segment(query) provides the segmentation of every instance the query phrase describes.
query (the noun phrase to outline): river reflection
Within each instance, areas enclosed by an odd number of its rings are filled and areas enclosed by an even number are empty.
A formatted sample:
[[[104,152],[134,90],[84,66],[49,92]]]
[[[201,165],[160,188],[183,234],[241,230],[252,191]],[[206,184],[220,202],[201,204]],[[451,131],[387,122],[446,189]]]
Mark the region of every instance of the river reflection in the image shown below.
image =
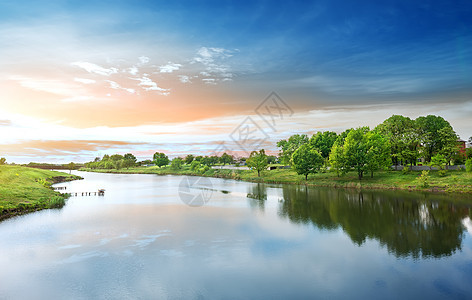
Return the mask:
[[[127,175],[81,173],[85,180],[61,183],[70,192],[93,191],[99,188],[107,189],[104,196],[71,197],[63,209],[41,211],[0,222],[0,299],[279,299],[348,298],[352,299],[465,298],[472,294],[472,223],[470,219],[469,198],[401,192],[389,192],[325,189],[291,185],[269,185],[221,179],[212,179],[211,199],[204,207],[189,207],[179,199],[179,186],[184,178],[180,176]]]
[[[310,223],[320,229],[333,230],[341,227],[354,243],[360,246],[368,239],[376,239],[392,253],[398,257],[411,256],[415,258],[424,257],[438,257],[450,255],[460,249],[465,229],[463,222],[465,218],[471,216],[471,210],[469,205],[454,204],[449,201],[445,201],[446,196],[403,192],[358,191],[354,190],[316,188],[308,188],[304,186],[282,186],[284,200],[281,205],[279,212],[280,216],[287,217],[294,223]]]

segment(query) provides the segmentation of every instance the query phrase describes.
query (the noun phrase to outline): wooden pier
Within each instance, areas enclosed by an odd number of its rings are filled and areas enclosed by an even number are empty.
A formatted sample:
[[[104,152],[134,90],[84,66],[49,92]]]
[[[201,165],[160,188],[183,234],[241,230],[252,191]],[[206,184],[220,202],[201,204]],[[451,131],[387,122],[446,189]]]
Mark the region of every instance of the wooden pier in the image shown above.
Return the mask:
[[[104,196],[105,192],[105,189],[98,189],[98,191],[90,192],[70,192],[71,196]],[[66,187],[54,187],[54,190],[58,191],[61,190],[65,190],[68,188]]]

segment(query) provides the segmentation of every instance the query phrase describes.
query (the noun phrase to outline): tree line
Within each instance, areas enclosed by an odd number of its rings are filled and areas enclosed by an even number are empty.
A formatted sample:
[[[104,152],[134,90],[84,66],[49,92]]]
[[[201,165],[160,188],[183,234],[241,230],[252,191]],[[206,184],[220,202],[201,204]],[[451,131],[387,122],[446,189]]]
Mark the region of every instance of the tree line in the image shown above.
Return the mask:
[[[154,165],[161,167],[170,165],[171,169],[181,169],[183,165],[190,165],[191,170],[203,173],[213,165],[220,164],[246,163],[248,167],[258,172],[258,177],[269,164],[279,163],[290,166],[299,174],[304,175],[306,180],[309,174],[324,172],[329,169],[339,176],[351,171],[355,171],[361,180],[367,173],[373,178],[375,172],[389,168],[393,165],[416,165],[420,157],[427,164],[441,168],[445,165],[466,163],[467,168],[472,169],[472,148],[468,148],[465,154],[458,148],[458,137],[450,123],[440,116],[431,115],[419,117],[414,119],[399,115],[393,115],[371,130],[367,127],[350,128],[338,134],[332,131],[318,132],[310,137],[305,134],[296,134],[278,142],[279,156],[267,155],[264,149],[252,152],[248,158],[241,158],[237,160],[231,155],[225,153],[220,156],[198,156],[190,154],[183,157],[177,157],[171,160],[165,153],[159,152],[154,153],[153,159],[139,162],[133,154],[129,153],[123,155],[115,154],[110,156],[106,155],[84,165],[93,169],[118,169],[144,165]]]

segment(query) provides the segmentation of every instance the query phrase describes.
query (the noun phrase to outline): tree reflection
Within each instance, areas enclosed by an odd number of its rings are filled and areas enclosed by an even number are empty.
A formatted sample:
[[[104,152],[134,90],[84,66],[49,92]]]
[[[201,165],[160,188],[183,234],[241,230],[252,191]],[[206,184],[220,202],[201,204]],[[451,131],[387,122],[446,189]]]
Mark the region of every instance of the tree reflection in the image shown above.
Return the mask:
[[[267,199],[267,188],[266,184],[257,183],[250,186],[248,192],[247,197],[249,201],[249,204],[251,208],[257,208],[261,210],[262,211],[264,211],[265,207],[265,202]]]
[[[378,240],[380,244],[387,247],[388,251],[398,257],[410,256],[415,258],[424,257],[439,257],[453,254],[456,250],[460,250],[464,232],[462,219],[471,214],[469,206],[456,204],[444,200],[445,196],[431,195],[394,191],[362,191],[316,188],[308,188],[304,186],[283,186],[283,193],[284,199],[279,209],[279,214],[296,223],[311,223],[320,229],[333,230],[341,227],[354,243],[360,246],[365,242],[367,238]]]

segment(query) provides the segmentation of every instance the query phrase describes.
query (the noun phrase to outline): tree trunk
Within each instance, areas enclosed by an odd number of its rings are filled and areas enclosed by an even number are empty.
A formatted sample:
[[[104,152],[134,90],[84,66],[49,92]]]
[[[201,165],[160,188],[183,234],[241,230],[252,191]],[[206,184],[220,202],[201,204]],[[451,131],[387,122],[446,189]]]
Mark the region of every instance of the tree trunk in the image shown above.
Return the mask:
[[[258,170],[258,177],[260,177],[260,170]]]
[[[373,171],[371,171],[371,178],[373,178]]]
[[[307,182],[307,178],[308,174],[305,174],[305,179]]]

